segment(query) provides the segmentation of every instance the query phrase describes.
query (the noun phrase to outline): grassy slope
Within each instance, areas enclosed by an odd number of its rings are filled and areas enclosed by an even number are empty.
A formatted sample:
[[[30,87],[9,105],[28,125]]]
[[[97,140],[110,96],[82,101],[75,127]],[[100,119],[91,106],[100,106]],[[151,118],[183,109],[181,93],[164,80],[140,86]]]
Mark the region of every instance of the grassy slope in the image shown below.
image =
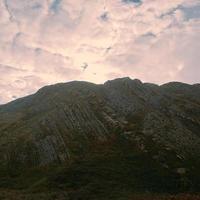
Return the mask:
[[[91,200],[107,200],[115,199],[119,200],[128,199],[157,199],[149,195],[156,193],[160,199],[168,199],[168,195],[160,195],[167,193],[179,193],[185,191],[190,191],[189,184],[189,179],[178,175],[171,168],[169,169],[163,168],[160,162],[153,160],[150,154],[139,151],[136,144],[134,145],[124,138],[119,137],[108,144],[96,144],[96,148],[93,147],[89,148],[87,154],[83,157],[73,161],[71,164],[60,166],[55,166],[33,169],[28,171],[24,171],[18,174],[11,174],[5,177],[2,176],[0,180],[0,185],[2,189],[0,199],[12,199],[12,195],[14,195],[16,199],[39,199],[44,200],[48,199]],[[147,195],[136,195],[137,193],[145,194]]]

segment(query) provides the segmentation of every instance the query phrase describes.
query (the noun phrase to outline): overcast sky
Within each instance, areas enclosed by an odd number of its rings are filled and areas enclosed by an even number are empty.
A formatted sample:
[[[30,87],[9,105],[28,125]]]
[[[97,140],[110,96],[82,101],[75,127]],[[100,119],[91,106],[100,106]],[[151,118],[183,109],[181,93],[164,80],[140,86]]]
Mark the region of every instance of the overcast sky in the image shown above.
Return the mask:
[[[102,84],[106,80],[126,76],[140,79],[144,82],[152,82],[160,84],[171,81],[179,81],[191,83],[200,82],[200,0],[0,0],[0,104],[32,93],[44,85],[73,80],[84,80]]]

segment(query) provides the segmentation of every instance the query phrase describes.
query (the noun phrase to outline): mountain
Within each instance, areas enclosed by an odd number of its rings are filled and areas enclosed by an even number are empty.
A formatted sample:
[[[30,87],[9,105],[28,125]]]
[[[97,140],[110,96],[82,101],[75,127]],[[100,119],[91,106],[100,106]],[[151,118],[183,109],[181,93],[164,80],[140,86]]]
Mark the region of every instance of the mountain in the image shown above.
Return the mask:
[[[160,86],[135,80],[126,77],[109,81],[100,85],[87,82],[76,81],[48,86],[42,88],[34,94],[0,106],[0,175],[3,179],[0,183],[0,187],[15,187],[19,186],[23,188],[57,188],[68,191],[72,199],[82,199],[76,196],[81,195],[85,199],[106,199],[100,196],[105,194],[108,200],[108,195],[112,189],[116,195],[120,192],[128,193],[134,191],[167,192],[173,192],[200,191],[200,176],[198,172],[200,165],[200,84],[191,85],[177,82],[168,83]],[[118,199],[114,195],[113,199]]]

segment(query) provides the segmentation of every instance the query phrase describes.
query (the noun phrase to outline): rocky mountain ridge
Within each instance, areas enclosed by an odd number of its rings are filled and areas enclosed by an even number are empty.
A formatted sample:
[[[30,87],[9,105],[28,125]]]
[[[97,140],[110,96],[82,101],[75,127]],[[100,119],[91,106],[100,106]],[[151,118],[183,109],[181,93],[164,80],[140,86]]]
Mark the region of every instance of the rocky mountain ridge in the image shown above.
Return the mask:
[[[148,166],[148,162],[154,162],[158,164],[154,168],[158,171],[176,174],[182,176],[192,176],[190,172],[198,169],[200,162],[200,88],[199,84],[191,85],[175,82],[170,83],[159,86],[154,84],[144,83],[137,79],[133,80],[127,77],[109,81],[101,85],[77,81],[66,83],[62,83],[42,88],[35,94],[0,106],[0,161],[2,170],[13,171],[19,171],[22,169],[30,169],[54,164],[58,165],[63,164],[67,165],[73,162],[89,156],[94,152],[98,152],[98,155],[109,155],[116,151],[119,152],[126,152],[125,155],[135,155],[136,161],[145,158]],[[120,143],[119,147],[116,147],[116,143]],[[142,161],[138,161],[138,165]]]

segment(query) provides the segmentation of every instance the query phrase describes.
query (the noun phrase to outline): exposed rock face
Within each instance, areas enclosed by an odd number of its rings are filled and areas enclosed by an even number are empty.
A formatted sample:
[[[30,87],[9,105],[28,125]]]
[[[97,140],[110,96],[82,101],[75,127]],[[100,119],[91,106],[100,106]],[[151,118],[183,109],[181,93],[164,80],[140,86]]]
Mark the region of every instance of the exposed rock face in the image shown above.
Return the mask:
[[[138,80],[131,80],[129,77],[106,82],[103,86],[85,82],[73,82],[44,87],[35,94],[24,98],[19,99],[8,104],[0,106],[0,162],[2,167],[11,168],[31,167],[45,165],[55,162],[57,163],[68,162],[86,154],[96,144],[104,144],[119,135],[127,140],[132,142],[134,147],[141,153],[149,154],[153,159],[160,162],[164,168],[169,168],[170,164],[176,161],[181,163],[188,159],[200,161],[200,88],[198,84],[194,85],[190,85],[179,83],[170,83],[160,86],[144,83]],[[178,168],[187,170],[179,164],[175,170]]]

